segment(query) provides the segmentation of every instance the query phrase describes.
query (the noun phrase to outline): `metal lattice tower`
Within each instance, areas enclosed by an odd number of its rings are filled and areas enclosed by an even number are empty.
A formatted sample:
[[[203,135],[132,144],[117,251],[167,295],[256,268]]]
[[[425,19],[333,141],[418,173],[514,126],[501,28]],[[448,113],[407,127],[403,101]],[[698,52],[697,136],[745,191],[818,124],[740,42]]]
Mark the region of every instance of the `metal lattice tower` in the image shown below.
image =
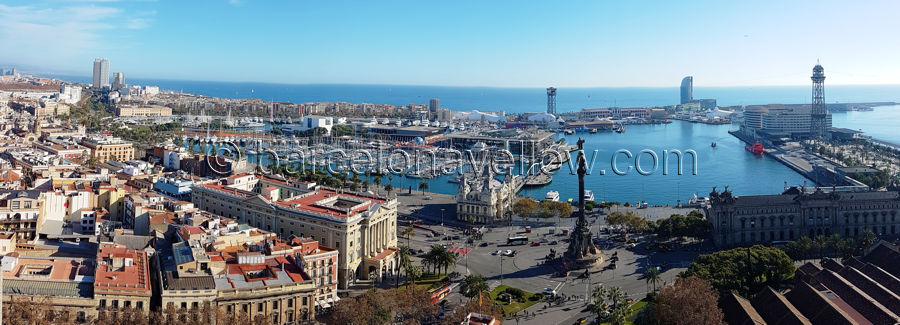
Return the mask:
[[[827,127],[827,112],[824,100],[824,83],[825,77],[823,67],[817,62],[813,69],[813,75],[810,77],[813,82],[810,133],[811,138],[820,139],[827,137],[828,132]]]
[[[547,113],[550,114],[556,114],[556,88],[554,87],[550,87],[548,88],[547,89]]]

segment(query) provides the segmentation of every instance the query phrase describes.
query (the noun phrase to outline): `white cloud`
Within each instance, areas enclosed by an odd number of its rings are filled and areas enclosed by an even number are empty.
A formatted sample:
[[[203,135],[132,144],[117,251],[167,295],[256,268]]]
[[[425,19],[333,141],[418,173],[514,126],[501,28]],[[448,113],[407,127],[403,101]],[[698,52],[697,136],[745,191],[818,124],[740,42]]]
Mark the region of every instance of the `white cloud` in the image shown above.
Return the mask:
[[[115,47],[122,45],[109,40],[109,32],[120,28],[135,29],[143,29],[149,27],[155,11],[145,11],[129,16],[121,9],[109,5],[81,4],[68,4],[61,6],[55,6],[59,3],[42,3],[23,6],[10,6],[0,4],[0,42],[5,50],[0,51],[0,61],[15,64],[26,64],[54,68],[72,66],[88,57],[101,56]],[[122,38],[121,34],[114,37]],[[100,0],[106,3],[110,0]],[[95,0],[89,2],[101,2]]]
[[[129,29],[143,29],[148,27],[149,25],[149,20],[144,18],[137,18],[133,19],[128,23],[126,27]]]

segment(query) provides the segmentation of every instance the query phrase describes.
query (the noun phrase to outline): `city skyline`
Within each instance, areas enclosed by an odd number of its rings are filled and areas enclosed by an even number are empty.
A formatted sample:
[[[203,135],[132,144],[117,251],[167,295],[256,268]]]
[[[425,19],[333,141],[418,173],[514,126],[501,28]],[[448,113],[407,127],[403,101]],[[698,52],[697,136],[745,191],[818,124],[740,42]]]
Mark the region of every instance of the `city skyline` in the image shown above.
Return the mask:
[[[617,4],[579,3],[563,6],[547,3],[524,4],[503,2],[444,5],[401,2],[372,4],[282,4],[278,11],[245,1],[173,5],[167,2],[98,1],[13,1],[0,7],[0,42],[22,50],[0,53],[0,64],[31,67],[41,72],[68,75],[89,75],[85,64],[96,57],[108,58],[115,69],[138,79],[207,80],[301,84],[372,84],[505,87],[667,87],[688,74],[697,77],[698,86],[804,85],[809,64],[818,59],[829,68],[834,85],[895,84],[900,67],[891,57],[900,47],[887,33],[900,27],[888,14],[897,10],[892,3],[843,4],[838,2],[809,5],[768,2],[757,5],[698,2],[686,4]],[[841,18],[849,15],[868,18],[851,23]]]

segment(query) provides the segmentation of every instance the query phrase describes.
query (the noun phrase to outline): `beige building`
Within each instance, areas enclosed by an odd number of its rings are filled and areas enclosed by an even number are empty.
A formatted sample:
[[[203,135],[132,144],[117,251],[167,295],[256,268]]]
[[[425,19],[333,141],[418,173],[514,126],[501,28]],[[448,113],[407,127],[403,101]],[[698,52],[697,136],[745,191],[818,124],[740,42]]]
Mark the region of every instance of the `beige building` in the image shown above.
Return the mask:
[[[138,117],[172,116],[172,109],[168,107],[156,105],[148,106],[128,106],[120,105],[116,107],[117,116],[124,117],[129,117],[133,116]]]
[[[398,270],[397,253],[397,199],[378,197],[367,194],[353,194],[320,187],[313,183],[285,181],[254,174],[241,174],[212,182],[196,183],[192,189],[192,200],[196,207],[265,230],[274,232],[284,239],[292,236],[313,238],[323,245],[339,250],[338,276],[340,288],[345,288],[358,279],[375,279],[388,276]]]
[[[714,243],[718,246],[733,246],[771,243],[777,241],[792,241],[804,236],[814,238],[819,235],[829,236],[834,233],[847,238],[854,238],[867,229],[881,237],[896,238],[900,232],[900,193],[892,191],[848,192],[833,192],[827,193],[821,190],[810,193],[795,187],[788,189],[785,193],[776,195],[734,196],[727,188],[721,193],[714,190],[710,194],[710,203],[706,210],[707,219],[711,222]]]
[[[81,144],[90,150],[90,157],[96,159],[98,163],[103,163],[112,160],[114,160],[122,162],[134,159],[134,148],[132,143],[117,138],[109,137],[104,138],[83,138]]]
[[[456,219],[463,221],[470,221],[479,223],[490,224],[501,221],[506,220],[508,214],[511,210],[514,193],[512,187],[512,182],[508,176],[506,182],[501,182],[495,179],[493,174],[487,165],[482,174],[474,178],[469,178],[463,177],[458,187],[458,191],[456,199],[457,203]]]

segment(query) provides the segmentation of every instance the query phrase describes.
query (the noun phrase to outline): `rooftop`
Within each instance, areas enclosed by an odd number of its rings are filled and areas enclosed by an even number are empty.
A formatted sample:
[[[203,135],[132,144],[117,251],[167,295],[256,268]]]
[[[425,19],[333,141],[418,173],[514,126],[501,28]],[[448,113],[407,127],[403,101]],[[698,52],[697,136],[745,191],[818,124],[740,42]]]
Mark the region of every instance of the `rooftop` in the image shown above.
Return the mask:
[[[112,244],[101,244],[100,251],[97,255],[98,266],[96,273],[95,290],[102,290],[106,289],[120,291],[133,291],[140,294],[150,295],[150,286],[147,253],[143,251],[131,250],[127,249],[124,245]]]

